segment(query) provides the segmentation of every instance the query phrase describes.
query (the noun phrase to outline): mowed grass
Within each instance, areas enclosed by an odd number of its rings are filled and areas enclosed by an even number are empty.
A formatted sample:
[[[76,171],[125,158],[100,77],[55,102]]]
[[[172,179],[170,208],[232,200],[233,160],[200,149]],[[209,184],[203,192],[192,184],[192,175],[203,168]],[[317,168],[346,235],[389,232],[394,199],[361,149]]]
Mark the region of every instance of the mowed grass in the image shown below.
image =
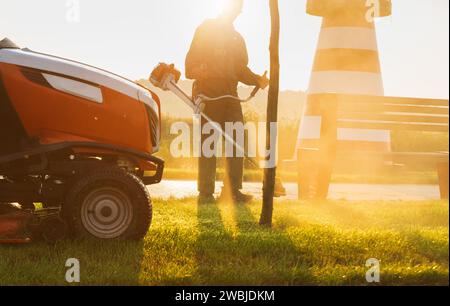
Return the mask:
[[[260,204],[256,202],[248,206],[238,206],[227,204],[197,206],[195,199],[179,200],[154,200],[154,217],[151,229],[143,242],[116,242],[110,243],[65,241],[54,246],[39,244],[18,247],[0,246],[0,285],[65,285],[66,262],[67,258],[78,258],[81,265],[81,285],[368,285],[365,279],[367,259],[376,258],[381,262],[381,285],[449,285],[449,201],[411,202],[292,202],[276,200],[273,229],[261,228],[258,224]]]

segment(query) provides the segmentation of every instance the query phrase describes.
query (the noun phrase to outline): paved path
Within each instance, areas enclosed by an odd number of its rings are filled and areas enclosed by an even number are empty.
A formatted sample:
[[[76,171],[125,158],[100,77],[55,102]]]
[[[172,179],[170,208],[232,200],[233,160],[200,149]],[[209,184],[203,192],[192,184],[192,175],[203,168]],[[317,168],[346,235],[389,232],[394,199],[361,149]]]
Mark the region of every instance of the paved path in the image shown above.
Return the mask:
[[[330,188],[330,199],[343,199],[352,201],[369,200],[403,200],[407,201],[436,200],[440,199],[439,191],[439,187],[434,185],[384,185],[357,184],[332,184]],[[157,185],[150,186],[149,189],[152,197],[157,198],[181,198],[197,196],[197,186],[195,181],[182,181],[166,180]],[[262,183],[244,183],[244,190],[257,198],[261,198],[261,193]],[[297,185],[294,183],[285,183],[288,195],[283,199],[297,200]],[[216,192],[219,193],[221,184],[219,181],[216,185]]]

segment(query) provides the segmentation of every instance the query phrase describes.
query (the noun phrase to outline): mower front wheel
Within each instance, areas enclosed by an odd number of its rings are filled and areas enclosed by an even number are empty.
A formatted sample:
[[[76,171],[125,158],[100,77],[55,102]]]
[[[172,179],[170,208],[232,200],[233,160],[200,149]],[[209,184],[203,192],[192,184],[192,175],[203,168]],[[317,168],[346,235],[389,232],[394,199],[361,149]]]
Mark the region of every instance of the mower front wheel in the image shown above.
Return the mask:
[[[142,239],[146,234],[150,226],[152,217],[152,207],[151,200],[146,187],[138,177],[119,168],[108,168],[95,171],[81,178],[73,185],[66,198],[63,208],[63,213],[72,233],[75,238],[82,238],[134,240]]]

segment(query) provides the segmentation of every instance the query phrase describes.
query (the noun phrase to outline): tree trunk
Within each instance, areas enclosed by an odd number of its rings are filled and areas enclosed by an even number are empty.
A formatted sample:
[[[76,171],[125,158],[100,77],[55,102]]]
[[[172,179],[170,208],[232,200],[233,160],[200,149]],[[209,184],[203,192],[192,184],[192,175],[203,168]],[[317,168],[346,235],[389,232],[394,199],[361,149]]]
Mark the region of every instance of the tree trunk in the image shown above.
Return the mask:
[[[279,72],[280,68],[279,61],[279,45],[280,23],[280,17],[279,13],[278,0],[270,0],[271,24],[270,55],[270,82],[268,99],[267,112],[266,137],[266,149],[271,150],[271,154],[276,154],[277,148],[271,148],[271,143],[277,144],[276,143],[277,132],[275,135],[271,135],[271,123],[277,123],[278,111],[279,81]],[[263,203],[260,221],[260,225],[271,227],[272,226],[273,202],[275,186],[276,170],[275,164],[274,167],[268,168],[266,167],[264,171],[263,192]],[[271,139],[271,137],[275,137],[275,139]]]

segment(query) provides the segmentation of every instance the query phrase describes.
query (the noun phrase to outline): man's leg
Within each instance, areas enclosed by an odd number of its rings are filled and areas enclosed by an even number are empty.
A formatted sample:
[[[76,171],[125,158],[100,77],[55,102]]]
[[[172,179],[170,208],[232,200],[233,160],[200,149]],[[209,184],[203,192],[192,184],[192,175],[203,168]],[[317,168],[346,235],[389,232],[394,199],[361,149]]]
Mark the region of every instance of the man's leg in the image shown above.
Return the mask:
[[[224,188],[235,191],[243,189],[243,176],[244,162],[244,158],[238,157],[227,157],[225,161],[225,167]]]
[[[240,190],[242,189],[243,181],[244,161],[244,157],[237,157],[237,150],[238,149],[234,148],[232,156],[226,156],[225,165],[225,170],[224,185],[221,198],[226,199],[226,198],[231,199],[236,202],[246,203],[252,200],[253,197],[242,194]],[[227,115],[226,117],[228,122],[235,123],[244,123],[242,108],[240,104],[232,103],[228,109]],[[236,142],[238,138],[235,131],[235,135],[231,135]],[[239,143],[238,145],[243,148],[245,148],[245,143]]]
[[[201,151],[200,156],[198,162],[198,180],[199,202],[203,203],[210,202],[214,202],[214,198],[216,174],[216,166],[217,160],[216,156],[208,157],[204,156],[203,147],[204,141],[211,135],[201,135]],[[206,120],[202,119],[202,128],[207,123]]]
[[[209,158],[203,156],[199,158],[198,165],[198,190],[201,195],[213,195],[215,191],[216,167],[216,157],[211,157]]]

